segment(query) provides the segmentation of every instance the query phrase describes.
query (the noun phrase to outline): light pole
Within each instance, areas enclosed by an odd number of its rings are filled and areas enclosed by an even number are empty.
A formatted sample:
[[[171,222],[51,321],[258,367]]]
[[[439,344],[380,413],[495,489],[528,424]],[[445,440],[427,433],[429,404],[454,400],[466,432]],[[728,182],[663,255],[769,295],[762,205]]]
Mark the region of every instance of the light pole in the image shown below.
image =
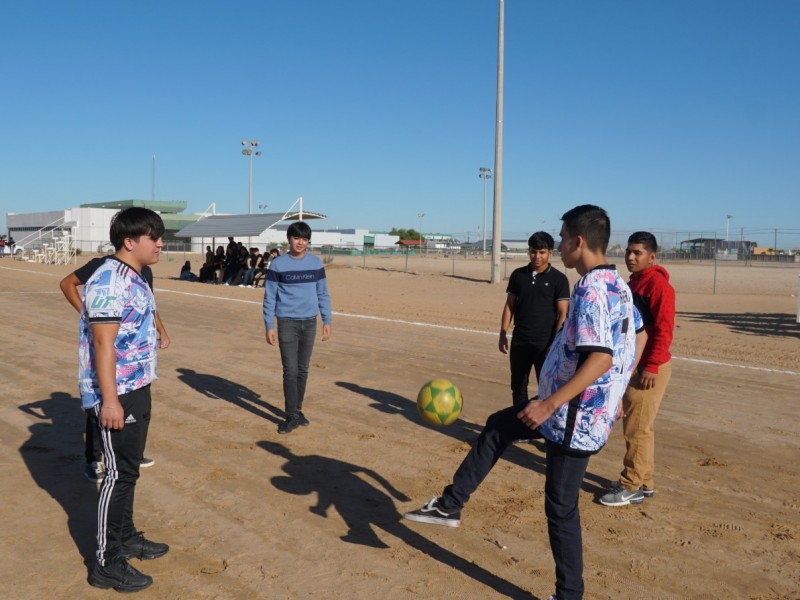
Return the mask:
[[[420,257],[422,254],[422,240],[423,242],[422,230],[423,218],[425,217],[425,213],[419,213],[418,216],[420,223],[419,239],[420,243]]]
[[[241,143],[244,148],[242,150],[242,154],[249,157],[249,191],[248,214],[252,214],[252,183],[253,155],[257,156],[261,156],[261,151],[257,149],[259,145],[259,141],[254,139],[249,141],[244,138]]]
[[[726,242],[728,241],[729,237],[729,225],[730,221],[733,217],[734,216],[729,214],[727,215],[726,216]],[[727,247],[726,250],[727,252]]]
[[[482,230],[483,236],[483,254],[485,257],[486,251],[486,215],[487,193],[487,188],[486,179],[492,179],[492,169],[490,168],[480,167],[479,172],[479,176],[483,181],[483,226]]]
[[[503,140],[503,99],[504,77],[504,0],[499,0],[498,41],[496,125],[494,176],[493,227],[491,283],[500,283],[500,267],[502,243],[501,239],[502,211],[502,184],[503,162],[502,158]]]

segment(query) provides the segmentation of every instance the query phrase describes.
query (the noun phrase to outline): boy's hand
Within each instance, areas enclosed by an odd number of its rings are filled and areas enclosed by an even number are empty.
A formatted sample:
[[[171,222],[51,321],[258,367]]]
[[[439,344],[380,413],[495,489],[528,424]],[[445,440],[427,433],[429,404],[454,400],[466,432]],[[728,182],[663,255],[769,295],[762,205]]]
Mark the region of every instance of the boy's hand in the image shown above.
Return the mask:
[[[326,341],[330,339],[331,335],[331,326],[329,325],[325,325],[324,323],[322,331],[322,341]]]
[[[499,351],[504,354],[508,354],[508,346],[507,333],[504,331],[500,331],[498,345]]]
[[[656,382],[657,374],[644,370],[640,370],[640,385],[641,389],[646,390],[652,389],[655,385]]]
[[[100,415],[100,423],[105,429],[114,430],[122,430],[124,426],[124,411],[120,403],[105,403],[101,406]]]
[[[522,411],[517,414],[517,417],[527,426],[532,429],[535,429],[551,416],[553,409],[548,402],[540,400],[531,400]]]
[[[277,337],[275,328],[271,330],[267,330],[266,333],[266,340],[269,345],[274,346],[275,346],[277,342]]]

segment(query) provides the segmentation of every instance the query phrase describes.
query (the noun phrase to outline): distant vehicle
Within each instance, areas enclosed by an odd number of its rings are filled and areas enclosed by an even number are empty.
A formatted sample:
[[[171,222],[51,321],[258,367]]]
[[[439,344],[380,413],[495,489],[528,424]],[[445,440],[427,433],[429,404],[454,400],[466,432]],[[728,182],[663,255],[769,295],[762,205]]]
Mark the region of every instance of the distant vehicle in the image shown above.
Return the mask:
[[[98,245],[97,251],[99,254],[103,254],[110,255],[115,253],[115,248],[113,244],[109,241],[107,242],[103,242]]]

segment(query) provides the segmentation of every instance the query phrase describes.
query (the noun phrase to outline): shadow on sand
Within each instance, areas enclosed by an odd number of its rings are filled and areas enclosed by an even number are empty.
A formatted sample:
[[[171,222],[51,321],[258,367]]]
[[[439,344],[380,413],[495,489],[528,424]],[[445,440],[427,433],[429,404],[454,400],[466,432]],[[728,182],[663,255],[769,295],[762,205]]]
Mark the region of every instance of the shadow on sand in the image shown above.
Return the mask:
[[[340,381],[335,384],[352,392],[365,396],[373,401],[372,407],[387,414],[399,414],[419,427],[425,427],[471,445],[481,433],[483,427],[460,419],[446,427],[434,427],[424,422],[418,414],[416,401],[387,391],[363,387],[353,383]],[[523,468],[529,469],[544,476],[546,468],[544,441],[532,440],[531,442],[509,446],[502,458]],[[610,480],[587,471],[581,489],[590,494],[597,495],[605,492],[610,484]],[[535,448],[538,455],[526,450]],[[544,486],[544,479],[542,479],[542,489]]]
[[[298,456],[281,444],[269,441],[261,441],[256,444],[271,454],[287,460],[282,469],[286,475],[274,476],[270,482],[278,489],[291,495],[306,495],[317,493],[318,503],[309,510],[314,514],[327,519],[331,508],[340,515],[348,527],[348,533],[341,538],[344,542],[382,549],[389,548],[375,533],[377,528],[397,538],[409,546],[456,570],[503,595],[517,599],[526,598],[536,600],[531,593],[440,546],[420,535],[405,525],[392,500],[405,501],[409,500],[403,493],[397,490],[384,477],[372,470],[339,460],[317,455]]]
[[[81,408],[80,399],[63,392],[52,392],[49,398],[18,406],[20,410],[38,420],[29,426],[30,438],[18,449],[35,483],[58,503],[66,513],[68,529],[76,547],[87,565],[94,562],[98,485],[88,481],[83,474],[84,461],[83,454],[83,434],[85,430],[86,417]]]
[[[277,424],[282,423],[286,416],[284,411],[261,399],[259,394],[248,388],[232,381],[215,375],[199,373],[191,369],[183,368],[177,368],[178,378],[184,383],[206,397],[224,400],[253,414]]]
[[[695,322],[717,323],[726,326],[732,332],[752,335],[791,338],[800,339],[800,325],[796,321],[796,315],[775,313],[737,313],[733,314],[713,313],[678,312],[677,316],[686,318]]]

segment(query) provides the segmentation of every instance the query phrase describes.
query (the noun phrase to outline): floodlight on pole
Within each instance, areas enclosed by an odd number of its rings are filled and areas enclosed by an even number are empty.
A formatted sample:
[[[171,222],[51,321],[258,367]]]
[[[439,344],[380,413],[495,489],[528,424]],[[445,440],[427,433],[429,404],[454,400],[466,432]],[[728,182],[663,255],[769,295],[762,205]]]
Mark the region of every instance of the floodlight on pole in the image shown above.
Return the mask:
[[[248,141],[247,139],[243,139],[241,143],[244,148],[242,150],[242,154],[249,157],[249,191],[248,210],[248,214],[252,214],[252,190],[253,156],[261,156],[261,151],[257,149],[259,145],[259,141],[255,139]]]
[[[728,241],[729,231],[729,225],[730,221],[733,217],[733,215],[727,214],[726,217],[726,242]]]
[[[483,181],[483,223],[482,230],[483,246],[482,250],[484,256],[486,253],[486,220],[487,198],[487,188],[486,179],[492,179],[493,170],[491,168],[481,167],[479,169],[479,176]]]

